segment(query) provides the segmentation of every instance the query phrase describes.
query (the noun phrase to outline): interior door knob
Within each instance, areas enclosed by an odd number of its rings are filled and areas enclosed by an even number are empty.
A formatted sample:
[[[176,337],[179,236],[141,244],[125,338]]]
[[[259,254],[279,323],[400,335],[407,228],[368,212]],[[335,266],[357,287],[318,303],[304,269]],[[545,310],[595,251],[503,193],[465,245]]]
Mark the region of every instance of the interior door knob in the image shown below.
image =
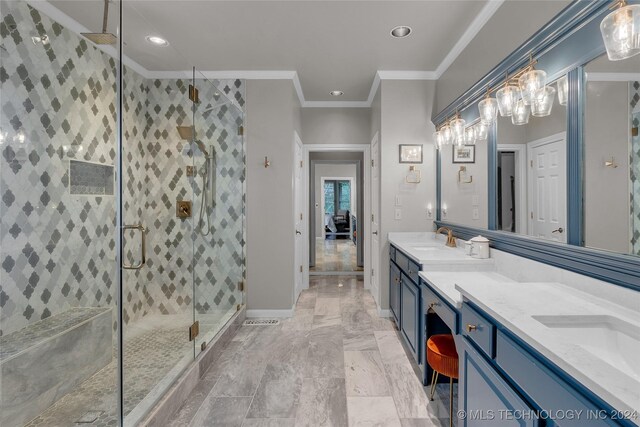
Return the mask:
[[[379,232],[375,231],[373,232],[372,233],[372,234],[377,235],[379,234],[377,233]]]
[[[565,230],[561,227],[557,229],[552,231],[552,233],[563,233],[564,231]]]
[[[296,230],[296,234],[299,235],[301,235],[301,232],[298,230]]]

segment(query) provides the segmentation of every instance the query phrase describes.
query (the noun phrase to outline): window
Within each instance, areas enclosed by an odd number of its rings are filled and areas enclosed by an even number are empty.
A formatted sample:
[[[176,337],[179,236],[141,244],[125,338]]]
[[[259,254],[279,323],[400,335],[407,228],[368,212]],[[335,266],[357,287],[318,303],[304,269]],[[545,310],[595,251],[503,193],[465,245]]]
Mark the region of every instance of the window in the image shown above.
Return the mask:
[[[324,182],[325,213],[335,215],[340,211],[351,211],[351,185],[350,181],[338,180],[328,180]]]

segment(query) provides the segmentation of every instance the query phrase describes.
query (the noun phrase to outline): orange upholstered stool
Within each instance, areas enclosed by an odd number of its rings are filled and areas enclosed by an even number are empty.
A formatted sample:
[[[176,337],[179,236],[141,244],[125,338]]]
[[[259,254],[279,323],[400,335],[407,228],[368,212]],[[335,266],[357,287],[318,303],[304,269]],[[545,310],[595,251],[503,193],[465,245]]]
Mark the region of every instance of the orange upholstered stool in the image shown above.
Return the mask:
[[[453,336],[449,334],[434,335],[428,339],[426,344],[427,350],[427,362],[433,371],[431,385],[430,399],[432,400],[435,393],[438,376],[441,374],[450,378],[450,426],[453,426],[453,379],[458,379],[458,357]]]

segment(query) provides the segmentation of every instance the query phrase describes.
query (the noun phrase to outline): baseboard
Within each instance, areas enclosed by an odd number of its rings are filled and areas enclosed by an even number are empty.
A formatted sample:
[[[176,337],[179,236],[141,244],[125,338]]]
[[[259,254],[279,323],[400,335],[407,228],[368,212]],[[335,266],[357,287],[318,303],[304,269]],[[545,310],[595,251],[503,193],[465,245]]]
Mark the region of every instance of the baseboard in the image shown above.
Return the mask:
[[[379,308],[377,309],[379,317],[387,318],[391,317],[391,314],[390,309],[381,309]]]
[[[292,309],[273,310],[251,309],[247,310],[246,317],[251,318],[288,318],[293,317],[294,309],[292,306]]]

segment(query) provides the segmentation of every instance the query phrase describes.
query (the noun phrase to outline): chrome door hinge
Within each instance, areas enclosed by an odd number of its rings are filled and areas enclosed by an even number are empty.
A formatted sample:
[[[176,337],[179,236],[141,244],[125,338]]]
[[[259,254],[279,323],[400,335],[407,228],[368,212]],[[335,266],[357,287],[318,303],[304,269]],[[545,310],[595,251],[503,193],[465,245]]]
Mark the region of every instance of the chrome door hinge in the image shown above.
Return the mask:
[[[303,220],[303,215],[304,214],[300,213],[300,220]]]
[[[302,272],[303,272],[303,267],[301,264],[299,267],[299,271]]]
[[[375,164],[374,159],[371,159],[371,167],[374,167]]]
[[[374,273],[374,269],[371,269],[371,276],[375,276]]]
[[[374,222],[374,214],[371,214],[371,222]]]
[[[533,160],[530,160],[530,167],[533,168]]]
[[[530,212],[530,218],[533,219],[534,217],[533,212]]]
[[[199,93],[197,88],[193,85],[189,85],[189,98],[192,102],[197,103],[199,103]]]
[[[303,166],[303,162],[301,159],[300,164],[300,168],[304,167]]]
[[[195,321],[189,328],[189,341],[193,341],[199,334],[199,321]]]

